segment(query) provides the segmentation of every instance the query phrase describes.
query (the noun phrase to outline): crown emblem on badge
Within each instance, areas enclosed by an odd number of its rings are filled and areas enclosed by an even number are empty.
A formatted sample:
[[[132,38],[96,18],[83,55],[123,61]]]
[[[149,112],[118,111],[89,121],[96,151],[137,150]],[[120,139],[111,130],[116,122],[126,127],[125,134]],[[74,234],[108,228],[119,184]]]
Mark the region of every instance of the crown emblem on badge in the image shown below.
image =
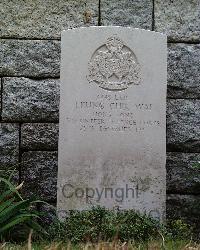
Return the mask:
[[[100,87],[104,89],[111,90],[123,90],[128,88],[130,84],[138,85],[141,79],[140,75],[141,73],[141,69],[136,57],[132,50],[125,45],[121,39],[116,36],[112,36],[107,39],[106,43],[97,49],[90,60],[88,65],[89,73],[87,78],[90,83],[96,83]]]

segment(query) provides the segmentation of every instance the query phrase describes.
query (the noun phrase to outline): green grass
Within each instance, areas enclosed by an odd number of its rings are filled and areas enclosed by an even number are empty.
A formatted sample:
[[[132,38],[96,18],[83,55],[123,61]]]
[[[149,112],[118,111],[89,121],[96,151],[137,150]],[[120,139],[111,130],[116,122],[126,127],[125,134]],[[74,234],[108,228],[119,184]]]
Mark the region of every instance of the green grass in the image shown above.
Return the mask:
[[[150,241],[146,243],[136,243],[138,244],[131,242],[119,242],[115,241],[111,242],[101,242],[94,244],[89,243],[81,244],[61,243],[57,242],[51,243],[31,244],[31,242],[21,245],[11,244],[7,243],[0,245],[0,249],[5,250],[34,250],[45,250],[43,249],[50,250],[80,250],[78,249],[87,250],[130,250],[128,249],[137,250],[198,250],[200,249],[200,245],[188,241],[180,240],[175,241],[171,240],[169,240],[165,242],[161,241]]]
[[[133,210],[121,211],[116,211],[110,210],[100,207],[95,207],[88,211],[74,211],[62,222],[57,219],[47,228],[49,240],[53,239],[58,242],[64,242],[69,241],[74,244],[82,242],[98,242],[99,240],[106,241],[113,241],[113,239],[117,239],[122,242],[126,242],[132,240],[136,242],[142,242],[154,239],[166,238],[173,239],[183,239],[187,240],[191,238],[192,234],[190,226],[181,221],[182,220],[171,221],[166,225],[161,224],[156,220],[141,214]]]
[[[79,249],[118,250],[118,249],[125,250],[131,249],[140,250],[148,249],[149,250],[159,249],[168,250],[200,250],[200,246],[191,241],[193,236],[191,227],[180,220],[172,221],[165,225],[151,218],[141,214],[133,210],[121,211],[115,211],[106,209],[102,207],[95,207],[90,210],[84,211],[71,211],[70,215],[62,222],[55,216],[52,224],[47,226],[44,231],[40,224],[45,218],[38,219],[44,213],[40,213],[32,205],[41,201],[24,200],[21,196],[18,190],[22,185],[16,187],[8,180],[0,177],[0,184],[5,188],[0,195],[0,242],[7,242],[0,244],[0,249],[20,250],[25,249],[32,250],[48,249],[57,250],[65,249],[72,250]],[[19,244],[11,244],[11,242],[16,242]],[[19,242],[23,242],[20,246]]]
[[[43,249],[50,250],[94,250],[130,250],[128,249],[139,250],[200,250],[200,246],[191,241],[192,237],[191,231],[188,225],[179,220],[173,221],[167,225],[161,225],[156,221],[144,215],[142,215],[132,210],[126,211],[113,211],[100,207],[96,207],[89,211],[74,212],[62,222],[57,219],[47,228],[48,236],[42,239],[37,238],[37,233],[36,235],[31,232],[28,239],[21,244],[17,244],[5,243],[0,245],[0,249],[5,250],[38,250]]]

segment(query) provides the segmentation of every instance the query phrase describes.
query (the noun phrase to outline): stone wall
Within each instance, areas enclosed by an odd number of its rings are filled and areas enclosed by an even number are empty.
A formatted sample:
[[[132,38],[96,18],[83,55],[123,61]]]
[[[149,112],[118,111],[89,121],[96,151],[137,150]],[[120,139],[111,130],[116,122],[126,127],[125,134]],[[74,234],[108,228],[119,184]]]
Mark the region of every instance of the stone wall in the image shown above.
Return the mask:
[[[25,180],[24,195],[33,195],[52,203],[56,202],[56,184],[57,162],[59,88],[60,46],[60,31],[67,28],[94,25],[117,25],[137,27],[162,32],[168,34],[168,73],[167,148],[167,215],[176,218],[182,217],[191,222],[195,222],[200,215],[200,169],[194,168],[194,164],[200,160],[200,53],[200,29],[199,25],[200,13],[199,0],[92,0],[85,1],[81,0],[19,0],[15,1],[0,0],[0,76],[1,80],[0,91],[1,95],[0,102],[0,170],[17,169],[16,179],[20,182]]]

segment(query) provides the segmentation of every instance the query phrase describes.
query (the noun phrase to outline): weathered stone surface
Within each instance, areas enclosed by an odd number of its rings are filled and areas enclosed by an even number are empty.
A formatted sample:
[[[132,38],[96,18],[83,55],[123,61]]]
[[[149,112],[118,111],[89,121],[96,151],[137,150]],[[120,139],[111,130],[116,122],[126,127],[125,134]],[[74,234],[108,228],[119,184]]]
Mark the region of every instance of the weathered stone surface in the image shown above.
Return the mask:
[[[2,39],[0,42],[0,76],[20,76],[37,77],[35,78],[42,77],[59,77],[60,55],[60,41],[54,41],[18,40],[14,40]]]
[[[101,19],[102,25],[110,25],[127,26],[131,26],[135,28],[139,28],[150,29],[151,31],[152,25],[152,8],[153,8],[151,0],[137,0],[133,1],[125,0],[118,1],[114,0],[101,0]]]
[[[191,224],[195,227],[197,234],[199,234],[199,230],[200,206],[200,196],[192,195],[180,195],[172,194],[167,196],[167,218],[170,219],[181,219]]]
[[[200,161],[200,154],[196,153],[197,154],[187,153],[178,153],[172,152],[167,154],[167,162],[166,166],[167,168],[167,191],[170,193],[194,194],[200,194],[200,167],[198,167],[198,165]]]
[[[25,196],[30,197],[34,197],[42,199],[42,200],[51,201],[56,199],[57,172],[57,152],[49,152],[31,151],[23,154],[22,157],[22,163],[21,178],[24,182],[24,186],[23,191]]]
[[[1,117],[2,103],[2,97],[1,99],[2,95],[2,80],[0,77],[0,119],[1,121]]]
[[[56,204],[54,203],[50,204],[46,205],[48,204],[44,204],[40,203],[42,204],[38,204],[38,211],[43,214],[40,216],[41,220],[40,221],[41,225],[45,228],[48,228],[49,224],[52,224],[50,223],[55,222],[56,219],[58,219],[57,215]]]
[[[26,123],[21,125],[21,145],[22,149],[27,150],[41,150],[39,149],[46,150],[57,150],[58,136],[59,131],[58,124],[52,123]]]
[[[200,30],[199,25],[200,13],[199,8],[200,10],[200,4],[199,0],[189,0],[191,1],[185,0],[174,1],[168,0],[155,0],[155,30],[164,33],[168,35],[170,40],[183,41],[200,41]]]
[[[98,0],[89,0],[85,1],[79,0],[57,0],[56,2],[53,0],[33,0],[22,1],[24,0],[13,1],[1,0],[0,5],[0,21],[1,25],[0,34],[1,37],[40,38],[60,38],[60,31],[64,29],[75,27],[92,25],[96,25],[98,20]]]
[[[168,56],[168,97],[173,98],[200,98],[200,76],[199,72],[200,68],[200,45],[182,44],[168,44],[169,53]]]
[[[12,124],[4,123],[0,123],[0,171],[11,169],[18,168],[19,146],[19,128],[18,124]]]
[[[3,83],[3,102],[2,119],[4,120],[25,122],[28,121],[58,121],[59,92],[59,80],[52,79],[40,80],[34,80],[26,78],[4,78]]]
[[[200,129],[199,131],[200,125],[200,100],[169,99],[168,101],[167,116],[167,150],[169,151],[196,152],[200,152]]]
[[[19,124],[0,123],[0,177],[3,177],[7,179],[10,178],[11,182],[16,185],[18,184],[19,180],[19,163],[18,165],[19,159]],[[1,193],[2,188],[4,188],[4,184],[0,181],[0,195]]]

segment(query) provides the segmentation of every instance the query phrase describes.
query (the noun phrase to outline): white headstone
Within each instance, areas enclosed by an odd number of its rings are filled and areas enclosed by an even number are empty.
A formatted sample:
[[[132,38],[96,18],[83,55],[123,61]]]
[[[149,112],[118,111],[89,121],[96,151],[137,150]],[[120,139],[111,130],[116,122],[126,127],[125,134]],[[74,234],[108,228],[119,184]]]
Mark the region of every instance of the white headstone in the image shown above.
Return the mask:
[[[62,32],[61,73],[61,84],[59,148],[57,204],[58,211],[78,210],[88,209],[97,205],[112,209],[134,209],[162,220],[165,215],[166,185],[166,172],[165,168],[166,154],[166,112],[167,58],[167,39],[165,35],[155,32],[125,27],[92,27],[67,30]]]

